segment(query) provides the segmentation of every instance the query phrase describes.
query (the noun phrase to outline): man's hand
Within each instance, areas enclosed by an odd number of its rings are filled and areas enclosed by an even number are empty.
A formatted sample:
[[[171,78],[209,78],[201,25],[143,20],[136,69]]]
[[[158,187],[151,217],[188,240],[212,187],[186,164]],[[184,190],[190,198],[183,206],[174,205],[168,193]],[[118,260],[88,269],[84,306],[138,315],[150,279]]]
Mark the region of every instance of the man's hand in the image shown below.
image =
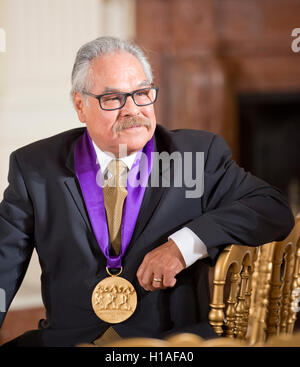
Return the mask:
[[[168,287],[173,287],[176,282],[175,276],[186,267],[184,259],[174,240],[169,240],[169,241],[158,247],[146,254],[137,272],[137,277],[141,286],[148,291],[154,291],[158,289],[165,289]]]

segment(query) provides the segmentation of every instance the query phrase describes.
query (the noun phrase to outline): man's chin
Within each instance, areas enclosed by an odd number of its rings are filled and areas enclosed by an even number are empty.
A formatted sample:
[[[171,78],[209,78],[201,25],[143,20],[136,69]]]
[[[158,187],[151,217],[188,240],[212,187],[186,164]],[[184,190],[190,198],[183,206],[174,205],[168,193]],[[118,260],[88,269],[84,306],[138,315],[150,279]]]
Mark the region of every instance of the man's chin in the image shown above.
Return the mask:
[[[125,149],[127,151],[127,155],[129,155],[142,149],[151,138],[151,134],[150,136],[148,129],[146,133],[142,134],[138,134],[139,128],[131,128],[129,132],[124,132],[124,134],[120,134],[119,137],[119,148]],[[147,128],[143,127],[144,131]],[[124,156],[124,152],[122,155]]]

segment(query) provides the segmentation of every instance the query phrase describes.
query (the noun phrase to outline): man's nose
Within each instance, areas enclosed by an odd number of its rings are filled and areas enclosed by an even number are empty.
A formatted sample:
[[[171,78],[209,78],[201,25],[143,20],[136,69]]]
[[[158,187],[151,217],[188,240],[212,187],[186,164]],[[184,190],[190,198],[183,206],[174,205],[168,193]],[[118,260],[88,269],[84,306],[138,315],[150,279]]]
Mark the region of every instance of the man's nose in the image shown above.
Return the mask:
[[[128,96],[126,100],[126,102],[122,109],[121,108],[121,113],[124,115],[135,115],[139,113],[140,109],[140,107],[136,105],[132,97],[133,96]]]

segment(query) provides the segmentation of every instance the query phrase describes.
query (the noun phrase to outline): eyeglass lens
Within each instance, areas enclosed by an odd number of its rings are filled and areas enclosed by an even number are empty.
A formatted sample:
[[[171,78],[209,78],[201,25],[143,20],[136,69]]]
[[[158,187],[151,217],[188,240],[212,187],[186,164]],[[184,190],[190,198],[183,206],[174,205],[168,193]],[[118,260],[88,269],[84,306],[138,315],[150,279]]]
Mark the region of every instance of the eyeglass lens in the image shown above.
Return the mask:
[[[115,93],[113,94],[109,94],[102,96],[100,101],[102,108],[107,109],[116,109],[120,108],[125,104],[126,94],[120,93]],[[143,106],[151,104],[155,101],[156,97],[156,89],[154,88],[148,88],[144,89],[138,90],[132,94],[133,99],[135,103],[139,106]]]

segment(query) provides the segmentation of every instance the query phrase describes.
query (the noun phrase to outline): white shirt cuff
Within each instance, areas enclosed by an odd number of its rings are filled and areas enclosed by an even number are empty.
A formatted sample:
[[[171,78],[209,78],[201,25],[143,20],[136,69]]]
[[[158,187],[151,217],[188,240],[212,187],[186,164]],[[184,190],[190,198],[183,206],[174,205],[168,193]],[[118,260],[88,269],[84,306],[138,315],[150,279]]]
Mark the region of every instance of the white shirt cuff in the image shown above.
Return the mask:
[[[198,260],[209,256],[208,255],[207,248],[200,238],[190,229],[186,227],[184,227],[167,238],[173,240],[176,244],[182,254],[185,261],[187,267],[191,265]]]

